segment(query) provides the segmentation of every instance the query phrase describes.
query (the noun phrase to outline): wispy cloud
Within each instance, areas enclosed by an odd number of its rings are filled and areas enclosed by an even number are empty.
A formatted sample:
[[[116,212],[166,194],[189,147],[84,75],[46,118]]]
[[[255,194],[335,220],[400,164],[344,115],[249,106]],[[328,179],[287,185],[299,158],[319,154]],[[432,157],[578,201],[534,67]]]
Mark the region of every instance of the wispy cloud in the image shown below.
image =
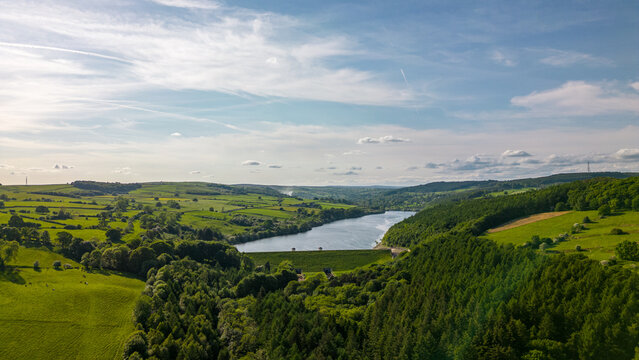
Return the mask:
[[[410,139],[395,137],[391,135],[387,135],[387,136],[378,137],[378,138],[369,137],[365,137],[358,139],[357,144],[368,144],[389,143],[393,143],[410,142]]]
[[[612,61],[608,59],[594,56],[589,54],[573,51],[569,51],[553,49],[540,50],[547,54],[542,58],[539,61],[544,64],[553,66],[562,67],[578,64],[580,63],[594,65],[613,65]]]
[[[172,7],[188,8],[204,10],[209,10],[218,9],[221,5],[218,3],[213,1],[199,0],[150,0],[161,5]]]
[[[634,113],[639,113],[639,95],[614,84],[600,84],[581,81],[568,81],[558,88],[533,93],[523,96],[516,96],[511,99],[512,105],[529,109],[533,115],[546,116],[559,116],[563,115],[574,116],[588,116],[629,112]]]
[[[506,56],[503,52],[498,50],[494,50],[491,55],[491,59],[495,62],[502,65],[510,67],[517,65],[516,61]]]

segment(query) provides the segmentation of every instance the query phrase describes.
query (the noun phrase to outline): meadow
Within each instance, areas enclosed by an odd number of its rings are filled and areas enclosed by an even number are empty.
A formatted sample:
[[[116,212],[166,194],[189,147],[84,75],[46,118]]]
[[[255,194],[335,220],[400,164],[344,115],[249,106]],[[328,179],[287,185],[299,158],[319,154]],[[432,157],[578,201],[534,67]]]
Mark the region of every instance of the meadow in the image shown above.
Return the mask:
[[[542,237],[554,238],[563,233],[570,233],[574,224],[581,223],[585,228],[575,234],[571,234],[567,241],[562,241],[547,249],[551,252],[576,253],[576,246],[582,248],[579,252],[595,260],[607,260],[615,255],[614,247],[623,240],[639,241],[639,212],[631,211],[616,214],[600,219],[596,211],[573,211],[559,216],[527,224],[502,231],[490,233],[483,236],[498,243],[504,244],[508,243],[520,245],[530,241],[533,234]],[[610,235],[612,228],[621,228],[626,234],[618,235]],[[585,217],[591,219],[592,223],[582,223]],[[621,261],[624,265],[629,265],[633,262]]]
[[[298,251],[276,252],[264,252],[246,253],[254,262],[256,266],[264,265],[268,261],[273,269],[275,269],[280,262],[287,260],[292,262],[295,268],[300,268],[304,273],[319,272],[326,268],[331,268],[334,272],[347,271],[371,264],[388,262],[392,259],[390,250],[324,250],[320,251]]]
[[[0,324],[0,353],[8,359],[112,359],[120,356],[125,338],[134,330],[131,315],[134,304],[144,287],[144,281],[110,272],[87,272],[79,269],[78,263],[47,250],[25,248],[21,247],[16,260],[10,263],[10,271],[0,273]],[[71,265],[74,269],[56,270],[51,266],[55,260]],[[35,271],[33,264],[37,259],[42,267]]]

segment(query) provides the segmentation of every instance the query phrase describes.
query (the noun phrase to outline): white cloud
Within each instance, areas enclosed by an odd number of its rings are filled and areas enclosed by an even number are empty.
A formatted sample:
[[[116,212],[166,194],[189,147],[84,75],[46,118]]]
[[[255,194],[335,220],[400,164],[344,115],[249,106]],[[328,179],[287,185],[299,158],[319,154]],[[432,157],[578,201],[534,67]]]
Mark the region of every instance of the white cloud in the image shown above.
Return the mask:
[[[521,150],[506,150],[500,155],[503,157],[528,157],[532,156],[532,155],[525,151]]]
[[[192,175],[201,174],[201,172],[197,170],[192,170],[194,171],[191,171],[188,173]]]
[[[639,91],[639,82],[634,82],[630,84],[630,88],[631,86],[634,90]]]
[[[366,144],[389,143],[393,143],[410,142],[410,139],[402,138],[395,137],[391,135],[387,135],[387,136],[378,137],[378,138],[369,137],[365,137],[358,139],[357,143],[360,144]]]
[[[253,160],[245,160],[247,161],[243,161],[242,164],[244,166],[257,166],[261,165],[261,162]]]
[[[626,160],[639,160],[639,149],[634,148],[632,149],[621,149],[616,152],[615,155],[618,158]]]
[[[506,56],[503,52],[496,50],[491,54],[491,59],[497,63],[503,65],[510,67],[514,67],[517,63],[512,59]]]
[[[276,164],[270,164],[269,163],[268,168],[272,168],[277,169],[282,168],[282,165]]]
[[[467,133],[449,130],[419,130],[388,125],[349,127],[263,123],[250,131],[238,133],[222,133],[211,136],[179,137],[168,141],[160,136],[142,139],[132,138],[125,141],[92,142],[51,137],[23,139],[10,136],[0,136],[0,152],[3,163],[20,164],[20,168],[0,169],[0,184],[23,183],[19,176],[11,177],[7,172],[28,173],[30,183],[64,183],[83,178],[107,181],[178,181],[191,179],[189,172],[195,169],[214,169],[217,183],[254,183],[292,185],[370,184],[389,185],[411,185],[440,180],[452,180],[525,177],[569,171],[586,171],[586,161],[591,161],[591,170],[638,171],[639,160],[621,158],[614,154],[621,149],[636,149],[639,127],[629,126],[622,129],[556,129],[507,131],[497,130]],[[414,140],[401,146],[369,146],[366,153],[355,157],[339,156],[328,158],[323,154],[342,154],[352,148],[353,141],[362,133],[391,133]],[[240,166],[247,159],[253,159],[262,150],[265,157],[277,156],[277,163]],[[534,155],[529,157],[501,157],[505,149],[512,148],[512,143]],[[74,164],[76,171],[53,171],[52,164]],[[269,169],[266,164],[283,164],[296,171],[280,171]],[[349,170],[353,167],[373,169],[380,165],[384,170],[370,171]],[[416,164],[425,164],[421,170],[405,171]],[[548,159],[551,154],[567,158],[560,162],[556,157]],[[268,169],[260,173],[251,173],[251,169]],[[50,169],[33,173],[30,168]]]
[[[201,0],[150,0],[161,5],[172,7],[189,8],[204,10],[210,10],[219,8],[221,6],[217,2]]]
[[[154,90],[189,90],[210,91],[246,97],[252,96],[301,99],[372,105],[406,106],[414,103],[417,95],[410,90],[386,80],[379,73],[350,66],[339,65],[366,54],[357,40],[341,34],[318,35],[306,29],[315,26],[290,16],[240,8],[203,0],[155,0],[159,5],[191,9],[216,9],[188,17],[178,11],[169,12],[159,7],[141,7],[125,3],[113,8],[101,7],[97,10],[62,2],[32,2],[18,1],[0,2],[0,23],[3,27],[5,41],[0,43],[0,106],[3,111],[3,131],[41,131],[54,125],[51,119],[86,120],[88,114],[98,116],[119,109],[118,104],[103,100],[130,98],[143,91]]]
[[[544,116],[557,116],[561,115],[572,116],[589,116],[619,113],[639,113],[639,95],[626,92],[612,84],[595,84],[582,81],[572,81],[564,83],[561,87],[539,92],[534,92],[528,95],[514,97],[510,100],[513,105],[529,109],[533,115]]]
[[[181,137],[182,135],[182,134],[178,132],[173,132],[175,133],[171,133],[170,136],[175,137]]]
[[[540,59],[541,63],[552,66],[563,67],[581,63],[597,65],[611,65],[612,63],[610,60],[603,58],[593,56],[588,54],[572,51],[568,51],[552,49],[548,49],[544,51],[548,54],[544,58]]]
[[[121,167],[123,168],[118,168],[113,171],[114,173],[118,174],[127,175],[131,174],[131,168],[129,167]]]

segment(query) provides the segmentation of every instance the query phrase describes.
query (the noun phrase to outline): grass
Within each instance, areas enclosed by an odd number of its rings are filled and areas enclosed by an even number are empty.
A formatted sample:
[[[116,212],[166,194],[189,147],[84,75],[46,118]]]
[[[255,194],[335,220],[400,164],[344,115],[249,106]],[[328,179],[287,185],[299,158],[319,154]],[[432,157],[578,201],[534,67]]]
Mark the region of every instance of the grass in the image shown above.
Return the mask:
[[[639,241],[639,212],[630,211],[599,219],[596,211],[575,211],[567,214],[495,233],[484,235],[489,239],[502,244],[509,243],[520,245],[529,241],[533,235],[553,238],[562,233],[570,232],[573,224],[582,222],[587,215],[594,223],[584,224],[586,229],[570,236],[569,240],[562,242],[549,248],[552,251],[567,253],[576,253],[576,246],[580,246],[584,255],[596,260],[606,260],[615,254],[614,249],[617,244],[624,240]],[[614,228],[620,228],[627,234],[621,235],[610,235],[610,231]],[[633,262],[621,261],[625,265],[629,265]]]
[[[302,203],[318,203],[323,209],[336,208],[351,208],[353,205],[337,204],[315,200],[302,200],[290,197],[279,197],[253,193],[239,194],[227,187],[214,184],[194,182],[180,183],[143,183],[139,188],[121,196],[132,201],[126,211],[117,214],[115,221],[111,221],[108,226],[122,229],[127,225],[126,221],[132,218],[141,212],[137,205],[150,206],[156,213],[162,211],[183,213],[179,223],[195,228],[212,227],[229,236],[246,232],[249,227],[239,226],[230,222],[234,215],[242,215],[263,220],[270,219],[289,224],[300,223],[308,216],[317,213],[318,209],[306,208],[306,215],[300,215],[296,206]],[[0,193],[8,196],[9,200],[4,201],[4,208],[0,209],[0,224],[6,224],[13,213],[24,216],[25,221],[40,225],[39,231],[47,230],[53,240],[58,232],[66,231],[79,238],[86,240],[97,239],[105,242],[105,229],[90,229],[99,225],[98,214],[108,211],[106,206],[113,205],[118,196],[108,195],[86,196],[87,192],[69,185],[59,185],[0,186]],[[73,218],[64,220],[53,220],[58,224],[38,219],[42,217],[50,216],[61,208],[70,213]],[[141,231],[138,220],[134,220],[135,233],[124,235],[125,241],[138,236]],[[167,208],[166,204],[169,199],[179,202],[180,209]],[[36,206],[45,206],[51,211],[46,214],[35,213]],[[82,230],[71,229],[63,230],[64,225],[82,225]],[[77,197],[37,194],[35,192],[44,192],[73,195]],[[163,205],[159,208],[155,206],[158,200]]]
[[[134,329],[131,319],[132,309],[144,286],[143,281],[111,273],[87,273],[78,269],[64,270],[55,270],[51,268],[52,261],[57,260],[77,266],[75,262],[45,250],[20,248],[17,260],[10,264],[21,266],[10,272],[0,273],[0,340],[0,354],[12,359],[111,359],[120,357],[123,345],[129,335]],[[40,271],[33,270],[32,264],[37,259],[43,267]]]
[[[328,267],[335,271],[345,271],[375,263],[383,263],[391,260],[391,253],[387,250],[325,250],[321,251],[306,251],[284,252],[264,252],[246,253],[254,261],[256,266],[263,265],[268,261],[271,265],[272,270],[276,268],[278,264],[285,260],[290,260],[296,268],[301,268],[303,272],[319,272]]]

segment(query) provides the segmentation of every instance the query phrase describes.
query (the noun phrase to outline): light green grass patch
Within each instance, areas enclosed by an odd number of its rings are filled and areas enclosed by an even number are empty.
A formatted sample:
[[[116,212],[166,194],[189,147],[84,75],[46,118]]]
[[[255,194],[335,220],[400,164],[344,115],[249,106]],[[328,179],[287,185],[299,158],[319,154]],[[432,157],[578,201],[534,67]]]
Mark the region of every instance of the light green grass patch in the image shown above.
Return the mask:
[[[271,269],[275,269],[279,263],[285,260],[290,260],[296,268],[301,268],[306,273],[319,272],[328,267],[335,271],[346,271],[371,264],[389,262],[392,258],[389,250],[323,250],[320,251],[268,252],[245,253],[254,261],[256,266],[263,265],[268,261],[271,265]]]
[[[38,258],[43,266],[45,262],[51,262],[60,256],[47,251],[20,248],[16,263],[30,265],[12,274],[0,273],[0,338],[0,354],[9,355],[11,359],[111,359],[120,357],[123,344],[127,337],[134,329],[131,319],[132,309],[144,286],[143,281],[114,274],[87,273],[77,269],[67,270],[56,270],[44,267],[41,271],[36,271],[30,266]],[[77,264],[71,260],[62,258],[63,263]]]
[[[584,254],[595,260],[603,260],[608,259],[615,254],[614,247],[623,240],[639,241],[639,212],[630,211],[625,213],[607,217],[603,219],[598,219],[597,211],[579,211],[525,225],[484,236],[499,243],[511,243],[519,245],[529,241],[533,235],[553,238],[562,233],[569,233],[574,223],[581,223],[587,215],[594,223],[584,224],[586,229],[570,236],[569,240],[561,242],[549,248],[550,251],[556,251],[568,253],[576,253],[576,246],[580,246],[582,250],[580,253]],[[610,235],[610,231],[614,228],[620,228],[628,234],[622,235]]]

